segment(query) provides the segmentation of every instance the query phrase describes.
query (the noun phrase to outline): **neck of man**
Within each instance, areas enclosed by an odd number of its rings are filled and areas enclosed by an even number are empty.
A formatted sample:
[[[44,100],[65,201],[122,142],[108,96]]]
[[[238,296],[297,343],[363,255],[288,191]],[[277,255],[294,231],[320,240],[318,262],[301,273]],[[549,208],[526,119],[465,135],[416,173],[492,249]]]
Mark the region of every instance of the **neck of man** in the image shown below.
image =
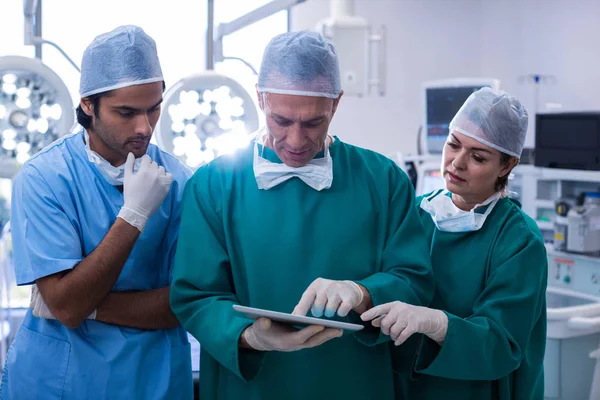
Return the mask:
[[[112,166],[117,167],[125,163],[126,159],[125,159],[119,154],[114,151],[103,141],[99,135],[94,132],[90,127],[87,130],[90,142],[90,149],[99,155],[111,164]]]

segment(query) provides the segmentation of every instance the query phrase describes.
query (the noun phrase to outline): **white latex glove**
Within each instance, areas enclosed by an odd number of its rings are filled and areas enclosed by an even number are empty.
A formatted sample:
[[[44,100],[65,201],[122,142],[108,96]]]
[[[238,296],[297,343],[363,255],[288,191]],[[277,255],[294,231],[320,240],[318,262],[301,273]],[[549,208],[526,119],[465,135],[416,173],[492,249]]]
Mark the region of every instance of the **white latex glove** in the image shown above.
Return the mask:
[[[256,350],[263,351],[275,351],[288,352],[301,350],[318,346],[334,338],[340,337],[343,333],[341,329],[326,328],[316,325],[312,325],[299,330],[287,325],[274,322],[267,318],[260,318],[251,325],[243,332],[243,336],[249,346]]]
[[[373,320],[372,325],[376,327],[380,327],[383,333],[390,336],[397,346],[405,342],[413,333],[421,333],[426,335],[439,344],[443,343],[446,336],[448,325],[448,317],[444,312],[435,309],[407,304],[399,301],[383,304],[372,308],[361,315],[362,321],[368,321]]]
[[[36,284],[33,284],[32,288],[32,292],[30,304],[30,308],[32,308],[32,312],[35,317],[47,319],[56,319],[56,317],[52,314],[47,305],[43,299]],[[95,320],[96,316],[96,309],[86,318],[89,319]]]
[[[337,313],[339,316],[344,317],[353,309],[359,306],[363,300],[363,293],[358,284],[352,281],[338,281],[321,278],[317,278],[305,291],[296,307],[291,314],[305,316],[310,309],[313,316],[318,317],[325,316],[331,318]]]
[[[143,156],[137,173],[134,173],[134,168],[135,158],[133,153],[129,153],[126,162],[125,167],[123,188],[124,204],[119,213],[118,216],[142,232],[150,216],[157,210],[168,193],[173,179],[172,174],[166,172],[162,166],[158,166],[147,154]]]

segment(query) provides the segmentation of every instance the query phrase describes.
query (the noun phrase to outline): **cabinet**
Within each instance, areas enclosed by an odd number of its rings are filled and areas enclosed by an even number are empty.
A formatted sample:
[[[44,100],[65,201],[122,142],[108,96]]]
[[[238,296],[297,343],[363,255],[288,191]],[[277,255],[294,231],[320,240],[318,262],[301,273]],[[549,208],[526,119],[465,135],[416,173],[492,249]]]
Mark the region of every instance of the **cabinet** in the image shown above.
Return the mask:
[[[581,192],[595,192],[600,191],[600,171],[591,171],[545,168],[536,167],[531,165],[519,165],[512,171],[508,187],[511,192],[511,196],[521,202],[523,211],[535,219],[546,241],[550,243],[553,239],[555,208],[555,204],[559,199],[568,198],[575,199]]]

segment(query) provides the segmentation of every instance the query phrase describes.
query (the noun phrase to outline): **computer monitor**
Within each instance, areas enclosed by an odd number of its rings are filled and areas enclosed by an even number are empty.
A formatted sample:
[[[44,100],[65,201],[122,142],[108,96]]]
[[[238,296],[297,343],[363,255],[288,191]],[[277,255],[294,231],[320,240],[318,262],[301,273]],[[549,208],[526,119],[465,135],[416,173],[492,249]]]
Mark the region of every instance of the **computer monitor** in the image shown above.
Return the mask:
[[[423,132],[421,136],[421,147],[425,154],[441,154],[448,133],[448,128],[451,121],[469,95],[483,87],[489,87],[495,90],[499,90],[500,85],[500,81],[496,79],[486,78],[459,78],[454,79],[426,82],[423,86]]]
[[[444,188],[444,179],[441,173],[441,156],[439,160],[431,160],[422,163],[416,166],[417,174],[415,192],[417,196],[429,193],[439,189]]]

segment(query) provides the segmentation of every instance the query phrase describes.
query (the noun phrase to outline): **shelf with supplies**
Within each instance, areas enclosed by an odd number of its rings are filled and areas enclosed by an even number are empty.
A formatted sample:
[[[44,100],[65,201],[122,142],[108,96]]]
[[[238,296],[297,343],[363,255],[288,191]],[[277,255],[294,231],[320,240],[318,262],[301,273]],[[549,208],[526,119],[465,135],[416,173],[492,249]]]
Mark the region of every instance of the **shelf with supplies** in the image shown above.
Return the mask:
[[[556,202],[563,200],[573,201],[583,193],[600,192],[600,171],[544,168],[527,165],[519,165],[513,171],[510,178],[508,187],[511,192],[511,196],[518,200],[522,205],[522,209],[537,222],[546,242],[552,242],[554,238],[554,224],[556,215]]]

